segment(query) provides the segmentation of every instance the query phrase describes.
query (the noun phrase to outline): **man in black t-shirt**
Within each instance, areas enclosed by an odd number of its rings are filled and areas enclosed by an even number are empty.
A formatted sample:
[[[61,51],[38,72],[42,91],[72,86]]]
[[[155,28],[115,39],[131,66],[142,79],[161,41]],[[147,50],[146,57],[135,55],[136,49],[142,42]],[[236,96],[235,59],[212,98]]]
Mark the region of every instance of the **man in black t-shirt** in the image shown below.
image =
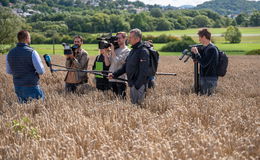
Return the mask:
[[[192,47],[191,51],[195,54],[194,59],[198,61],[200,65],[200,93],[203,95],[208,94],[206,95],[211,95],[214,91],[217,85],[217,82],[218,78],[217,73],[218,57],[219,57],[217,48],[215,46],[211,41],[211,33],[206,29],[200,29],[198,33],[200,43],[204,45],[203,46],[202,48]]]

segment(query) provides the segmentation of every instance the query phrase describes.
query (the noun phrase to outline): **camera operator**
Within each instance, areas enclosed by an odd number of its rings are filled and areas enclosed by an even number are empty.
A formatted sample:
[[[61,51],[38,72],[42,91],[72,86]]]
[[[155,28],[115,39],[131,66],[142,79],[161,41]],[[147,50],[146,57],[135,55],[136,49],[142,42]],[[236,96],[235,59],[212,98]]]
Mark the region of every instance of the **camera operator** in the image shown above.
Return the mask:
[[[117,43],[119,48],[115,48],[115,47],[112,42],[111,45],[111,55],[109,59],[110,65],[109,71],[112,72],[114,72],[122,67],[128,55],[129,55],[130,49],[126,46],[127,36],[126,32],[118,32],[116,35],[117,39]],[[110,79],[109,82],[110,82],[110,86],[112,90],[114,93],[122,98],[125,98],[126,94],[126,82],[118,80],[112,79]],[[119,77],[119,78],[126,79],[126,74],[124,74]]]
[[[103,71],[108,71],[110,66],[109,63],[109,58],[111,51],[110,47],[106,48],[100,49],[100,53],[95,59],[94,64],[92,68],[92,70]],[[107,78],[101,75],[97,75],[95,76],[96,84],[96,88],[99,90],[104,91],[109,90],[109,82]],[[103,43],[108,43],[107,41],[103,40]],[[101,73],[107,75],[107,72],[103,72]]]
[[[141,30],[137,29],[133,29],[130,31],[129,42],[132,46],[132,49],[129,54],[126,60],[126,63],[120,69],[113,73],[109,74],[109,78],[117,77],[125,73],[127,74],[128,84],[130,88],[130,92],[131,102],[134,104],[138,104],[140,105],[144,99],[147,86],[148,78],[148,73],[149,65],[148,61],[149,57],[148,51],[144,48],[144,46],[142,42],[142,35]]]
[[[209,29],[200,29],[198,33],[200,43],[203,44],[203,48],[192,47],[191,51],[194,53],[194,60],[199,62],[200,66],[200,93],[203,95],[211,95],[214,91],[217,85],[218,76],[217,75],[218,54],[218,51],[216,47],[212,42],[211,44],[211,33],[207,30]]]
[[[73,53],[68,55],[66,55],[66,67],[69,68],[85,70],[87,70],[89,58],[88,59],[88,54],[85,50],[81,48],[81,46],[83,43],[83,38],[80,36],[75,36],[74,39],[74,45],[77,46],[75,50],[73,50]],[[79,84],[87,83],[88,81],[88,76],[86,72],[72,72],[68,71],[66,76],[65,79],[65,90],[69,92],[75,92]]]

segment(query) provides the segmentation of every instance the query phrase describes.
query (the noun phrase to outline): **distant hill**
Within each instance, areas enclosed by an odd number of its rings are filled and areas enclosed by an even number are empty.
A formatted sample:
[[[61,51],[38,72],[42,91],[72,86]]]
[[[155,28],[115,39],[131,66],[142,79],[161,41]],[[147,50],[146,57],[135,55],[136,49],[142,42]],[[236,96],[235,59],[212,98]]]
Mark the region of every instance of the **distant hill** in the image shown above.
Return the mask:
[[[196,7],[192,5],[183,5],[178,8],[183,9],[190,9]]]
[[[249,13],[254,11],[255,10],[260,10],[260,1],[256,1],[240,0],[211,0],[213,1],[204,2],[204,3],[197,6],[196,9],[209,9],[217,12],[223,15],[234,15],[242,13]]]

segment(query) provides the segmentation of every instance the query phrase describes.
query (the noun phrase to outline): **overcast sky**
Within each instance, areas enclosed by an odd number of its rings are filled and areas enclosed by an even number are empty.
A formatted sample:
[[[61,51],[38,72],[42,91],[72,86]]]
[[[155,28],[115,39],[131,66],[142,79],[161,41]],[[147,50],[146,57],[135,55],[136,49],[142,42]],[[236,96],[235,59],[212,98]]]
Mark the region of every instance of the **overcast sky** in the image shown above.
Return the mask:
[[[154,4],[165,5],[165,6],[170,4],[171,6],[175,6],[179,7],[177,6],[187,5],[191,5],[195,6],[199,4],[201,4],[206,1],[211,1],[209,0],[138,0],[144,2],[146,4]],[[137,1],[135,0],[128,0],[131,1]]]

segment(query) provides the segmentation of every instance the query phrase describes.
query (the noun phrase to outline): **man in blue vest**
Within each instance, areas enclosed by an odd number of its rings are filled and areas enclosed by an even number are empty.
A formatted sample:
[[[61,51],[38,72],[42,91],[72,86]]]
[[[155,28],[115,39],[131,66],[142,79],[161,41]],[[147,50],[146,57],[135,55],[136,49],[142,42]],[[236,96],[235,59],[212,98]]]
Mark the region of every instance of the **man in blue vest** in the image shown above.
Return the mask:
[[[39,85],[39,75],[41,75],[45,72],[43,64],[38,53],[30,47],[29,46],[31,39],[30,35],[28,31],[23,30],[19,32],[18,32],[17,36],[18,40],[17,46],[11,50],[8,54],[6,58],[6,71],[7,73],[12,75],[13,76],[13,80],[15,91],[16,94],[20,103],[26,103],[28,100],[33,99],[44,99],[44,94]]]

